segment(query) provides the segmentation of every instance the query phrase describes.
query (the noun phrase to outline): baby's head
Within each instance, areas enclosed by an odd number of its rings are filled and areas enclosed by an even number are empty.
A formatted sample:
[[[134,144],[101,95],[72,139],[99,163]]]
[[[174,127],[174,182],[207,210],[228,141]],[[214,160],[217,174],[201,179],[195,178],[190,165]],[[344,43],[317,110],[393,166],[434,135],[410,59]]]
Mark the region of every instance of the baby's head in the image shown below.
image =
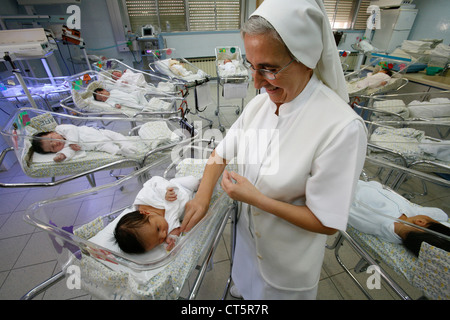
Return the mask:
[[[173,65],[180,65],[180,62],[178,60],[174,59],[170,59],[169,62],[169,67]]]
[[[403,240],[403,244],[418,257],[422,243],[422,242],[426,242],[431,245],[442,249],[446,251],[450,251],[450,241],[444,238],[425,231],[410,227],[410,231],[408,232]],[[428,229],[439,233],[446,236],[450,236],[450,228],[439,222],[427,216],[422,215],[418,215],[405,219],[405,220],[411,223]]]
[[[113,80],[117,80],[122,76],[122,72],[118,70],[114,70],[113,72],[112,70],[111,76]]]
[[[387,74],[388,76],[392,76],[392,71],[388,69],[384,68],[383,68],[378,72],[381,72]]]
[[[229,59],[225,59],[224,62],[224,64],[231,62],[233,62]]]
[[[33,137],[31,144],[32,148],[35,152],[43,154],[50,153],[56,153],[62,150],[65,144],[64,137],[54,131],[49,132],[44,132],[36,133]]]
[[[138,211],[133,211],[123,216],[119,221],[116,226],[114,233],[115,238],[121,250],[127,253],[143,253],[152,249],[165,241],[168,233],[168,225],[166,220],[160,215],[153,213],[144,214]]]
[[[110,92],[102,88],[98,88],[94,90],[93,94],[94,100],[104,102],[109,98]]]

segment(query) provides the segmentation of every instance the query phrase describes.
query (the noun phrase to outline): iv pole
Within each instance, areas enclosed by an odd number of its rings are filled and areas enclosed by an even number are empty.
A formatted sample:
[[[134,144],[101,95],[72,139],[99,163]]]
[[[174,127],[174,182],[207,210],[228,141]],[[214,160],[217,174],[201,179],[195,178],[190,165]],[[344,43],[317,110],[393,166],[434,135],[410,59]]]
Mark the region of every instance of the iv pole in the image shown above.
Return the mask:
[[[8,53],[9,52],[5,52],[3,59],[11,64],[12,70],[12,71],[17,79],[21,85],[32,107],[38,109],[38,108],[27,87],[22,77],[21,72],[15,65]]]

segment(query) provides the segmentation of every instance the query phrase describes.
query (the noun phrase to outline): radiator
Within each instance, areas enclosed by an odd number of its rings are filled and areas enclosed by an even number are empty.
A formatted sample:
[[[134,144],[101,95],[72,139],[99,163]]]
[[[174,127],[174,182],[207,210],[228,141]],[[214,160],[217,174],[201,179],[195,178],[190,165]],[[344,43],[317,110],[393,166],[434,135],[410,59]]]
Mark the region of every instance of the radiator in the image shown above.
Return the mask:
[[[194,65],[198,68],[204,71],[212,77],[217,77],[216,67],[215,62],[215,57],[202,57],[198,58],[187,58],[186,60],[193,64]],[[345,61],[345,63],[349,65],[347,72],[348,71],[353,71],[355,67],[357,62],[358,54],[357,52],[351,52],[350,54]]]
[[[217,77],[216,67],[215,60],[216,62],[215,57],[204,57],[200,58],[191,58],[185,59],[194,65],[198,68],[202,70],[212,77]]]

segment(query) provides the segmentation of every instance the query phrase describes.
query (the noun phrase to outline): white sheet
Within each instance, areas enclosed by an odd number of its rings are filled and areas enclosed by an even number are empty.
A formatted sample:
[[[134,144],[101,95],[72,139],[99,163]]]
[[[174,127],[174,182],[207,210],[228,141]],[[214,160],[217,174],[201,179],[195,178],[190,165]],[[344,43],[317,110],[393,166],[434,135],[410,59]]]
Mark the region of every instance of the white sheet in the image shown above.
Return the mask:
[[[422,102],[415,100],[409,103],[408,106],[410,117],[431,118],[450,117],[450,99],[446,98],[434,98],[427,101]]]

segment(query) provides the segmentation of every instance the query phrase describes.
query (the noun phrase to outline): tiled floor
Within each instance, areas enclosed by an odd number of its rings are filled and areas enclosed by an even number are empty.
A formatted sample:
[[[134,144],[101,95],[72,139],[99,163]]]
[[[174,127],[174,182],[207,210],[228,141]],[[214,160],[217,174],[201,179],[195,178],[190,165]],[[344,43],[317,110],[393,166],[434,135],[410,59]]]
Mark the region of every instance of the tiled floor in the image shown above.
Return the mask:
[[[87,180],[82,178],[62,185],[48,188],[34,188],[0,189],[0,262],[0,299],[17,300],[35,286],[60,271],[54,251],[49,242],[47,233],[28,224],[23,221],[23,215],[28,206],[38,201],[89,188]],[[322,270],[318,293],[318,300],[341,300],[366,299],[350,278],[338,264],[332,250],[327,250]],[[198,299],[220,299],[230,271],[230,227],[227,227],[214,256],[214,267],[207,274],[198,295]],[[56,300],[77,299],[96,299],[87,292],[80,290],[69,290],[64,280],[42,293],[34,299]],[[23,173],[20,167],[17,163],[13,168],[5,172],[0,172],[0,182],[20,182],[29,180]],[[448,209],[449,204],[448,192],[443,194],[438,189],[427,198],[418,198],[420,202],[432,206],[437,200]],[[228,128],[237,117],[236,108],[220,108],[221,124]],[[359,259],[348,245],[344,245],[341,250],[341,257],[352,269]],[[398,299],[394,293],[383,285],[381,289],[370,290],[375,299]],[[205,111],[199,114],[214,121],[213,129],[219,128],[216,114],[216,105],[210,105]],[[414,298],[419,298],[422,294],[397,276],[408,293]],[[96,180],[99,185],[114,180],[106,174],[96,174]],[[364,285],[370,274],[363,273],[355,275]],[[216,82],[212,81],[210,85],[213,99],[216,100]],[[250,83],[246,100],[254,96],[255,90]],[[193,93],[188,98],[189,106],[193,107]],[[332,243],[336,236],[329,236],[328,244]],[[189,116],[192,121],[199,118],[191,113]],[[208,133],[221,134],[216,130]],[[240,106],[240,99],[235,102]],[[233,299],[229,295],[226,299]],[[229,102],[221,100],[224,104]],[[205,127],[204,132],[210,128]]]

